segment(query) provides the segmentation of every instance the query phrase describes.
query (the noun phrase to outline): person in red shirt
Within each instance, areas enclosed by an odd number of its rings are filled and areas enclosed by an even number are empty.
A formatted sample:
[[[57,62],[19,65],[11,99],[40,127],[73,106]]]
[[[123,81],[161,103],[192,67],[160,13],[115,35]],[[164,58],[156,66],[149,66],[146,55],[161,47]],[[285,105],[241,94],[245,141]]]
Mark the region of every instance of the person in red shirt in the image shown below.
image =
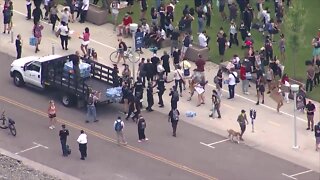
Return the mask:
[[[195,63],[197,67],[196,70],[199,74],[200,72],[201,77],[203,78],[205,77],[204,73],[205,69],[204,69],[206,62],[202,57],[201,53],[200,55],[199,53],[198,58]]]
[[[123,30],[125,30],[124,34],[125,32],[125,34],[129,34],[130,26],[131,23],[133,23],[132,17],[128,14],[125,14],[125,16],[122,21],[122,22],[118,27],[119,35],[122,35],[123,34]]]
[[[248,94],[249,79],[248,81],[246,78],[246,68],[245,64],[241,64],[240,71],[240,78],[242,82],[242,90],[244,94]]]

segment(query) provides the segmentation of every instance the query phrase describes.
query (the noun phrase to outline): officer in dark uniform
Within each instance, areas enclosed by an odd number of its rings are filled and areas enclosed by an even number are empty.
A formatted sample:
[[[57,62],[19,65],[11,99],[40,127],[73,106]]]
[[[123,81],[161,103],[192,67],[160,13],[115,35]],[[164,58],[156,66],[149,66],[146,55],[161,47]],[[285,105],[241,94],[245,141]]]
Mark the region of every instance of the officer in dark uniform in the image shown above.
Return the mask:
[[[135,98],[133,94],[133,89],[131,89],[133,88],[129,89],[127,96],[128,94],[128,104],[129,108],[127,116],[125,119],[128,120],[128,119],[134,111],[135,109]]]
[[[154,103],[153,93],[153,89],[152,82],[150,82],[148,83],[147,92],[147,97],[148,107],[145,109],[150,112],[153,111],[152,107]]]
[[[159,103],[158,102],[159,106],[160,107],[164,107],[162,96],[163,96],[165,89],[166,91],[165,87],[165,83],[169,83],[173,81],[173,80],[169,82],[167,80],[164,76],[163,74],[161,77],[160,75],[156,82],[157,87],[158,91]]]
[[[136,96],[139,100],[140,101],[142,98],[143,100],[143,90],[144,88],[143,83],[141,77],[138,77],[136,82],[134,83],[135,93],[135,98]],[[142,102],[139,102],[140,107],[141,109],[142,107]]]

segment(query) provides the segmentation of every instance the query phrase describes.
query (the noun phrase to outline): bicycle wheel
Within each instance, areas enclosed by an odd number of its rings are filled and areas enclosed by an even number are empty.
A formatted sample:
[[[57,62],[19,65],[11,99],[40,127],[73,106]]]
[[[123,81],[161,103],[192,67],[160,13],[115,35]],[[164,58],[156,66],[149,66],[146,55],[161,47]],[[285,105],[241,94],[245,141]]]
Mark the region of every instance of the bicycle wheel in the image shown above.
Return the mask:
[[[10,131],[13,136],[17,136],[15,135],[17,134],[15,126],[12,124],[10,124],[9,127]]]
[[[8,121],[5,119],[0,119],[0,128],[3,129],[7,129],[8,127],[6,122]]]
[[[139,62],[140,60],[140,53],[138,52],[133,52],[129,54],[128,53],[128,58],[130,62],[135,63]]]
[[[117,51],[115,51],[111,53],[110,56],[110,61],[114,63],[118,63],[118,57],[119,55]]]

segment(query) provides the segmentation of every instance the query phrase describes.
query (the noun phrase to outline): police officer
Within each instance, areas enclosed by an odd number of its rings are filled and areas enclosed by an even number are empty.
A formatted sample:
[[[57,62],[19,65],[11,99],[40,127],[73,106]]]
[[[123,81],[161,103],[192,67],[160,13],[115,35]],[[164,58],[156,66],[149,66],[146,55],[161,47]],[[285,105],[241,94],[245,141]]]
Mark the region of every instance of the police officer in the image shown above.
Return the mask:
[[[143,99],[143,90],[144,88],[143,83],[141,77],[137,77],[137,81],[134,83],[135,93],[135,98],[136,96],[139,100],[140,101],[139,103],[141,109],[142,106],[142,102],[140,100]]]
[[[148,82],[147,93],[147,97],[148,107],[145,109],[150,112],[153,111],[152,107],[154,103],[153,93],[153,89],[152,82]]]
[[[165,79],[164,75],[161,76],[160,75],[156,82],[157,87],[158,91],[158,95],[159,101],[158,103],[160,108],[164,107],[164,105],[162,97],[164,93],[165,89],[166,91],[165,87],[165,83],[169,83],[173,81],[168,82],[166,78]]]
[[[135,101],[134,100],[135,98],[133,94],[133,89],[131,89],[133,88],[129,89],[128,94],[128,105],[129,107],[127,117],[124,119],[128,120],[128,119],[134,111],[134,105]]]

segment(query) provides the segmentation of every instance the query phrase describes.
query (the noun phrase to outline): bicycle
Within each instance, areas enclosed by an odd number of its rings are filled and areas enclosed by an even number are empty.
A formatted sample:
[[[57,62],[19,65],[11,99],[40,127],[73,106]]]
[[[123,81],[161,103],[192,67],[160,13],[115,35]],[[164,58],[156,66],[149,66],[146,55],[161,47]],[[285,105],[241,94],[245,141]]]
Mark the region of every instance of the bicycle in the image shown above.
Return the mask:
[[[9,128],[10,131],[13,136],[16,136],[17,132],[15,126],[15,121],[10,118],[7,118],[5,115],[5,111],[3,111],[0,119],[0,127],[1,129],[5,129]]]
[[[123,59],[125,60],[129,60],[130,62],[135,63],[139,62],[140,58],[140,53],[138,52],[133,52],[131,47],[128,47],[127,51],[124,51]],[[114,63],[118,63],[118,58],[120,57],[118,57],[120,53],[123,50],[120,48],[110,54],[110,60]]]

